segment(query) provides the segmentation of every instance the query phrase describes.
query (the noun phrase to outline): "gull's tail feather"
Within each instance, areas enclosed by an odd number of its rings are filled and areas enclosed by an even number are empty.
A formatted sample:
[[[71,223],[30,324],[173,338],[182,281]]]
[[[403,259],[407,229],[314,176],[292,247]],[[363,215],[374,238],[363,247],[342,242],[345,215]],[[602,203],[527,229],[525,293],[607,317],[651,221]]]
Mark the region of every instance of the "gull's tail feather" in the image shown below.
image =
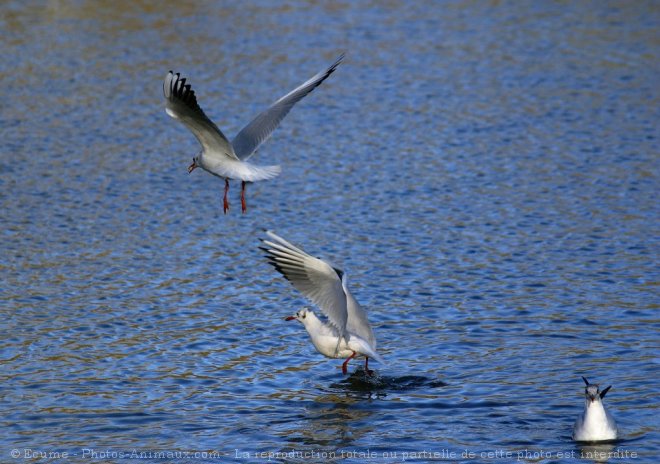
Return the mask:
[[[373,359],[374,359],[381,364],[386,365],[387,363],[383,358],[374,351],[372,349],[371,355],[368,356]]]
[[[253,182],[272,179],[281,173],[281,168],[279,165],[265,166],[260,166],[245,162],[225,162],[221,163],[218,163],[212,166],[214,173],[223,177],[234,179],[240,179],[249,182]]]
[[[370,358],[374,359],[378,362],[384,365],[387,364],[385,360],[364,340],[358,337],[351,336],[351,342],[358,344],[360,353]]]

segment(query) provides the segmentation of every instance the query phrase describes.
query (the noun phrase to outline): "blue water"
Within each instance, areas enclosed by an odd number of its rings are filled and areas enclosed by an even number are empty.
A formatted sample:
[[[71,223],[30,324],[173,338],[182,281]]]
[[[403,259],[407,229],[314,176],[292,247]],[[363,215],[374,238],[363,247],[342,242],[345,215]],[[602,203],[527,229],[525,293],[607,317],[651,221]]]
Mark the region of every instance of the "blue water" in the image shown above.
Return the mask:
[[[286,2],[8,2],[0,5],[2,105],[0,109],[0,276],[0,462],[165,462],[153,452],[178,452],[175,462],[267,462],[329,462],[590,462],[593,452],[611,453],[608,462],[656,463],[660,450],[658,399],[659,294],[658,289],[660,7],[657,2]],[[344,50],[347,59],[325,83],[297,105],[252,161],[283,166],[279,178],[247,186],[248,214],[240,215],[239,184],[232,182],[230,214],[222,215],[222,181],[199,170],[185,172],[198,147],[190,132],[165,114],[161,83],[169,68],[187,75],[201,106],[230,137],[264,107],[333,61]],[[267,264],[258,247],[266,227],[346,270],[353,294],[368,310],[386,366],[373,363],[375,377],[367,380],[357,361],[343,377],[340,362],[316,354],[301,325],[283,319],[309,303]],[[605,401],[623,433],[618,442],[593,448],[571,442],[572,425],[583,406],[582,376],[612,388]]]

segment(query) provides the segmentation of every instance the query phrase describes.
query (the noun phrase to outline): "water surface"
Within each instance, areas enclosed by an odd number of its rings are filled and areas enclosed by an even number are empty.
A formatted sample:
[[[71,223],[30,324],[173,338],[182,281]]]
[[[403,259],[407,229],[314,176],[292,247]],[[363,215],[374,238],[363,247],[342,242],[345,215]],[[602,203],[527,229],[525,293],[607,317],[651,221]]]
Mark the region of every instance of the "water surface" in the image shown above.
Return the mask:
[[[655,2],[379,2],[367,3],[265,2],[226,4],[214,2],[9,2],[0,6],[3,51],[0,162],[1,273],[0,306],[0,451],[3,461],[48,453],[70,453],[64,461],[131,461],[131,453],[180,452],[179,462],[263,462],[269,459],[291,462],[389,462],[443,460],[462,462],[578,462],[595,452],[637,453],[632,462],[656,462],[660,449],[658,430],[658,141],[660,10]],[[185,173],[198,144],[185,128],[164,114],[161,84],[169,68],[188,75],[206,112],[231,137],[261,109],[333,61],[344,50],[348,58],[323,85],[302,101],[252,160],[283,167],[281,177],[248,186],[248,214],[240,215],[238,183],[232,182],[230,215],[222,215],[222,181],[203,172]],[[283,320],[308,303],[267,265],[258,247],[265,227],[346,269],[354,295],[368,309],[386,364],[367,380],[358,361],[344,378],[340,362],[318,356],[300,325]],[[593,448],[571,442],[572,423],[582,408],[582,377],[613,387],[605,402],[623,430],[620,442]]]

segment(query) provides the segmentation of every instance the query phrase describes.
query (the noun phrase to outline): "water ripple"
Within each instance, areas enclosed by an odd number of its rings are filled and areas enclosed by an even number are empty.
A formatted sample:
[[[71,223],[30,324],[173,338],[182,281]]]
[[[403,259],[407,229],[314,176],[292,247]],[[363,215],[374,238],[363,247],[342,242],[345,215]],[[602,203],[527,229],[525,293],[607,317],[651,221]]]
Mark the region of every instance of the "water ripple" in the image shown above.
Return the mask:
[[[364,462],[359,456],[331,457],[330,453],[373,451],[381,462],[400,462],[418,452],[554,452],[554,456],[529,459],[556,462],[560,451],[590,452],[570,441],[572,422],[581,409],[581,375],[614,385],[607,401],[624,435],[612,448],[638,452],[637,462],[653,462],[660,450],[656,406],[658,306],[657,173],[657,16],[647,4],[580,3],[470,4],[379,6],[359,4],[216,5],[82,2],[46,7],[11,1],[0,6],[6,68],[0,75],[6,96],[0,119],[0,216],[2,220],[0,310],[3,322],[0,340],[0,439],[4,447],[78,452],[83,448],[119,450],[215,450],[231,461],[240,450],[259,463],[256,452],[314,452],[331,462]],[[280,93],[337,56],[344,49],[348,57],[333,77],[293,110],[254,162],[282,164],[282,177],[248,186],[248,215],[238,214],[238,185],[232,183],[230,215],[221,214],[221,182],[203,173],[185,174],[188,161],[197,149],[195,139],[163,113],[159,86],[167,69],[178,68],[190,75],[203,108],[230,135]],[[341,376],[341,361],[321,358],[300,326],[282,319],[308,303],[266,264],[258,248],[262,228],[269,228],[346,269],[354,295],[368,308],[386,364],[367,377],[358,362],[348,377]],[[294,454],[280,461],[310,462]]]

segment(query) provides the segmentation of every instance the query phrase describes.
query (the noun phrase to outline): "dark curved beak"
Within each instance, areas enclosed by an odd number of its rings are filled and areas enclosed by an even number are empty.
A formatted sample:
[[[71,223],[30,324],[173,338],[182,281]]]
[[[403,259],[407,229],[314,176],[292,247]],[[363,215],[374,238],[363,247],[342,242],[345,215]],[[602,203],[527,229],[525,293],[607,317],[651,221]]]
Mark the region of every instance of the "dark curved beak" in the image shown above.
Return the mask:
[[[193,160],[193,163],[189,165],[188,170],[189,175],[197,166],[195,162]]]
[[[285,321],[289,321],[294,320],[297,318],[294,316],[289,316],[285,318]]]

